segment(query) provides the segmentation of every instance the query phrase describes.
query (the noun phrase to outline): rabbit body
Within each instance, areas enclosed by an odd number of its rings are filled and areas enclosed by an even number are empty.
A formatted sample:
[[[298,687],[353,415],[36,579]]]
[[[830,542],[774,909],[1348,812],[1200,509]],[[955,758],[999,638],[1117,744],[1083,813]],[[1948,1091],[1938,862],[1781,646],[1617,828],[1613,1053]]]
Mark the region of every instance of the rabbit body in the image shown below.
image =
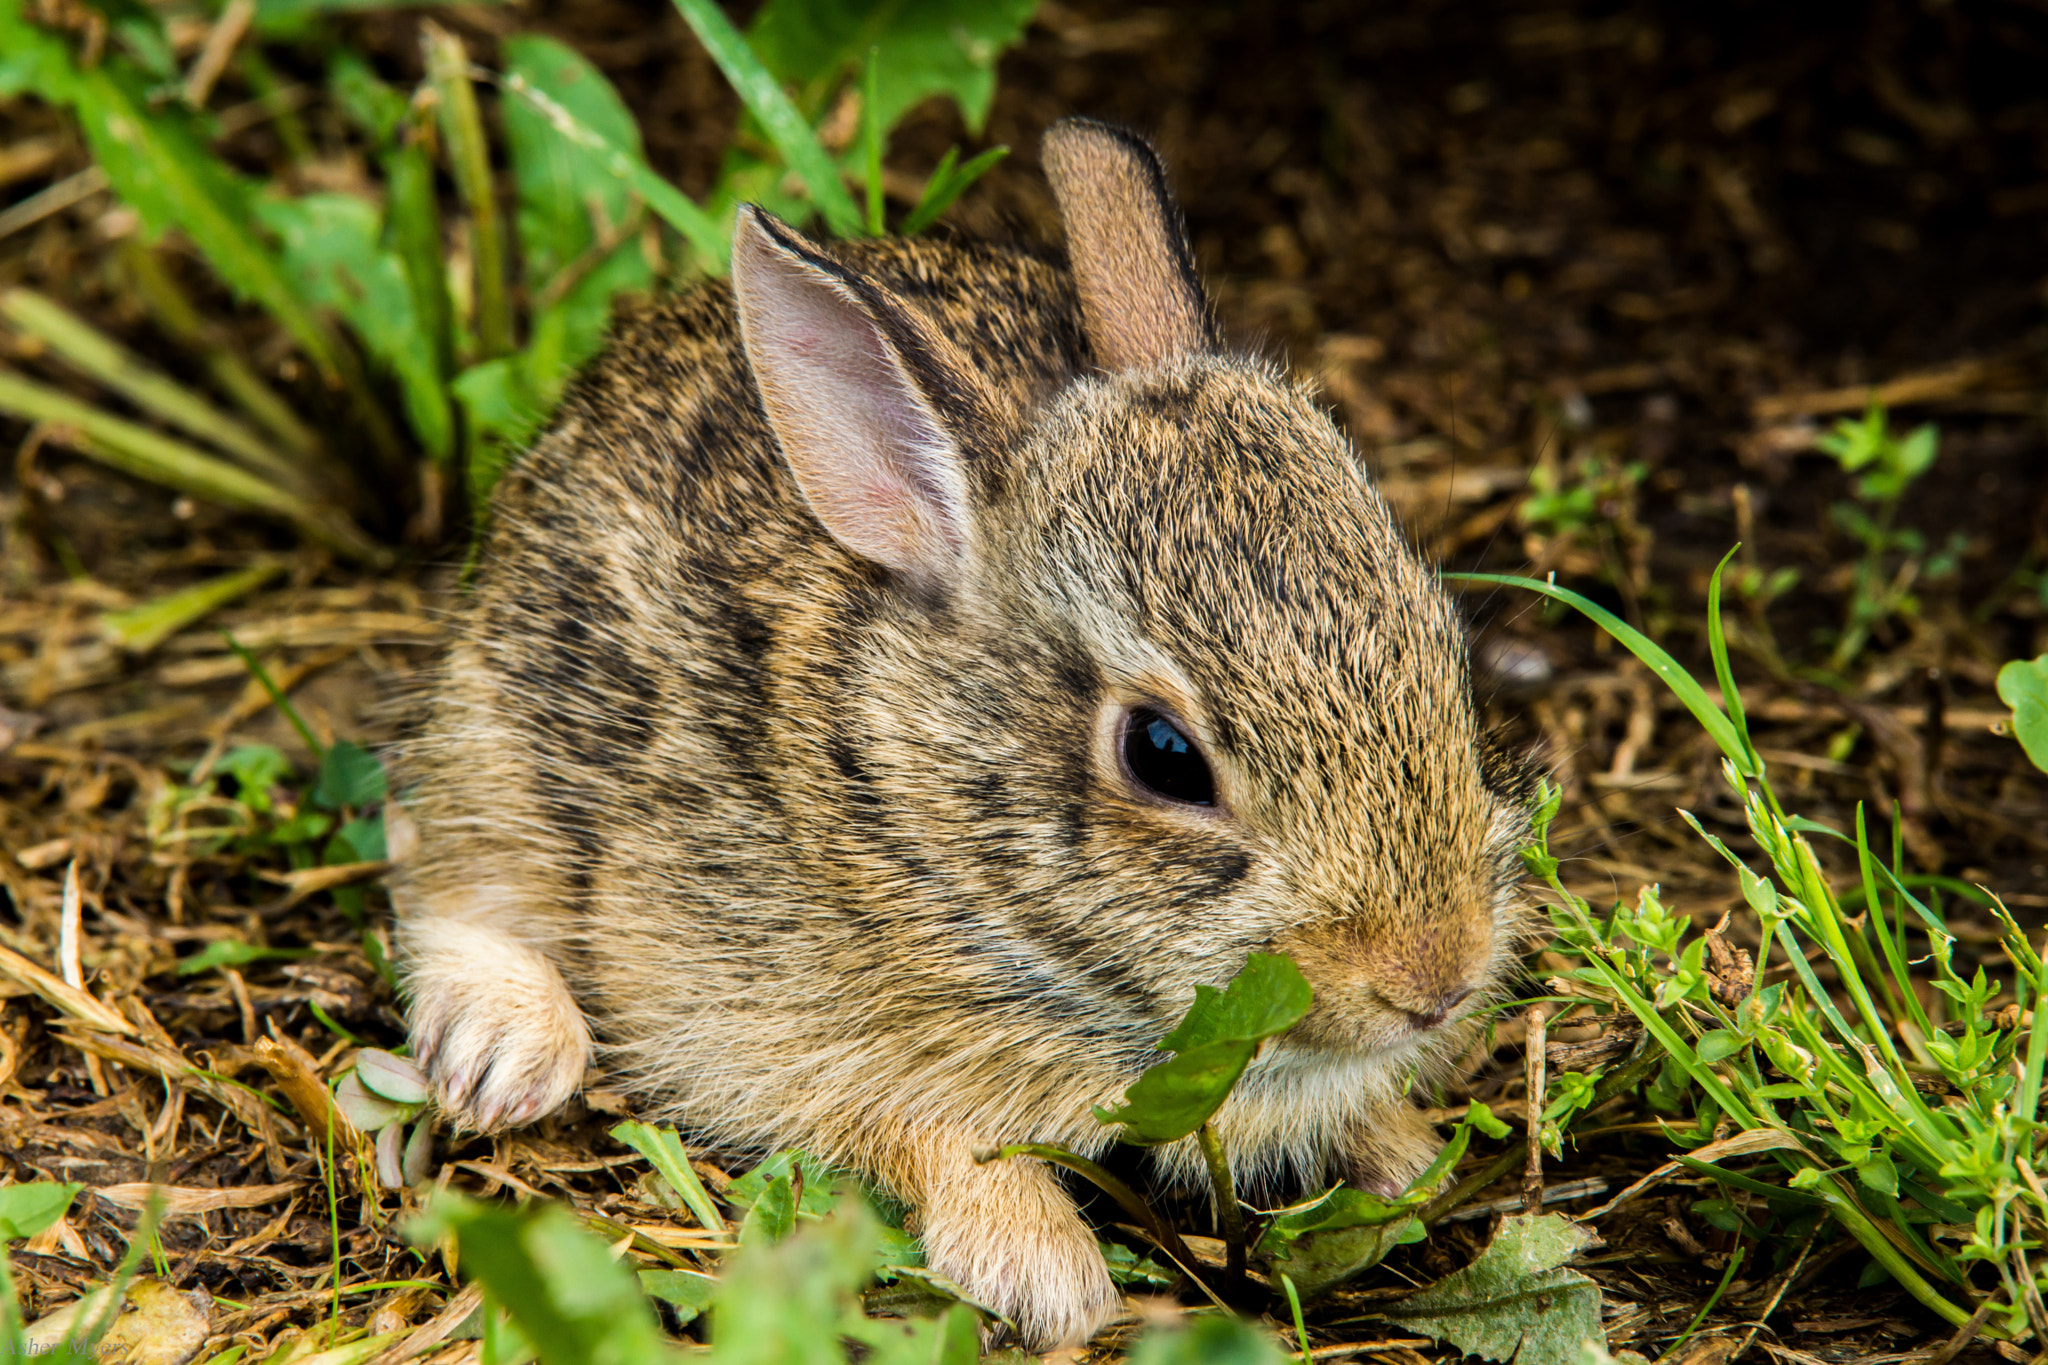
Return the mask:
[[[1426,1165],[1437,1145],[1406,1092],[1470,1037],[1457,1012],[1485,998],[1510,954],[1526,780],[1480,736],[1458,620],[1326,415],[1272,368],[1216,347],[1175,216],[1147,148],[1098,124],[1063,123],[1047,139],[1070,256],[961,240],[812,245],[755,211],[741,213],[731,286],[716,282],[627,320],[496,494],[480,577],[404,768],[418,840],[393,883],[414,1043],[447,1111],[478,1129],[526,1123],[568,1100],[593,1054],[661,1119],[726,1148],[800,1147],[877,1179],[913,1205],[930,1264],[1012,1318],[1029,1345],[1080,1341],[1113,1314],[1118,1300],[1089,1230],[1051,1170],[1033,1161],[974,1163],[976,1148],[1022,1140],[1098,1152],[1110,1138],[1091,1107],[1117,1101],[1202,984],[1221,984],[1257,949],[1291,952],[1317,991],[1309,1019],[1258,1059],[1216,1121],[1241,1178],[1344,1176],[1396,1190]],[[1134,780],[1132,728],[1159,716],[1190,741],[1214,786],[1206,805]],[[1159,1152],[1169,1174],[1192,1175],[1200,1158],[1183,1145]]]

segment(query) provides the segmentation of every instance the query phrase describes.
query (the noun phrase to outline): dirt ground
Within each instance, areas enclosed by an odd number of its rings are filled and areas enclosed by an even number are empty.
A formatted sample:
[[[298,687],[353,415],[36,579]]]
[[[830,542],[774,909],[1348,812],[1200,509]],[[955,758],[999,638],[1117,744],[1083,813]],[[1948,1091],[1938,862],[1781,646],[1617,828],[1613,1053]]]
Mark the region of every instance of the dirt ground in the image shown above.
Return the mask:
[[[2048,647],[2048,8],[2034,0],[1562,5],[1392,1],[1230,6],[1047,5],[1002,70],[987,137],[1016,151],[952,216],[960,230],[1050,237],[1053,211],[1032,151],[1045,123],[1077,111],[1127,122],[1157,139],[1228,335],[1314,375],[1416,539],[1445,570],[1552,573],[1644,629],[1705,678],[1705,589],[1716,562],[1740,540],[1739,569],[1797,576],[1766,610],[1735,600],[1736,673],[1788,807],[1842,827],[1862,802],[1880,847],[1897,838],[1912,872],[1997,891],[2030,927],[2048,920],[2048,782],[1995,727],[1997,667]],[[271,1343],[328,1315],[332,1250],[326,1188],[302,1130],[223,1082],[166,1084],[187,1062],[266,1090],[296,1067],[331,1073],[351,1048],[314,1011],[370,1044],[401,1042],[400,1015],[329,889],[259,858],[197,854],[151,826],[168,788],[236,742],[303,748],[212,627],[226,626],[261,656],[321,737],[388,738],[408,682],[432,651],[459,543],[369,577],[266,527],[111,475],[6,420],[0,565],[0,945],[56,963],[66,868],[78,867],[84,974],[137,1028],[130,1040],[93,1044],[17,985],[0,1016],[0,1161],[13,1177],[77,1179],[99,1190],[18,1260],[31,1318],[108,1273],[136,1216],[119,1187],[142,1180],[240,1193],[166,1224],[164,1279],[215,1295],[213,1336]],[[1603,635],[1516,592],[1467,594],[1491,716],[1540,753],[1567,797],[1553,840],[1571,885],[1600,907],[1648,882],[1706,921],[1741,905],[1733,879],[1676,814],[1749,848],[1711,746],[1662,687]],[[1948,1332],[1888,1282],[1859,1288],[1865,1257],[1824,1234],[1743,1265],[1680,1361],[1907,1359]],[[446,13],[487,62],[493,36],[533,27],[567,39],[611,75],[641,120],[655,167],[693,193],[710,182],[735,109],[672,7],[601,1]],[[1877,386],[1903,424],[1937,423],[1941,453],[1899,515],[1955,563],[1915,581],[1916,611],[1884,621],[1837,679],[1815,675],[1846,612],[1857,548],[1833,518],[1850,481],[1811,440]],[[1612,1347],[1659,1355],[1719,1283],[1732,1238],[1701,1219],[1693,1179],[1669,1180],[1596,1220],[1606,1244],[1584,1263],[1606,1292]],[[585,1107],[516,1138],[445,1143],[437,1155],[461,1187],[561,1195],[628,1225],[657,1218],[602,1114]],[[178,373],[191,361],[151,328],[105,262],[134,219],[101,194],[0,240],[0,281],[49,292]],[[1368,1318],[1373,1303],[1469,1260],[1512,1181],[1312,1314],[1317,1342],[1401,1360],[1455,1356]],[[287,566],[277,582],[144,656],[106,643],[99,615],[263,555]],[[1560,1208],[1587,1213],[1662,1160],[1668,1144],[1621,1100],[1546,1172]],[[346,1284],[434,1277],[391,1230],[400,1197],[363,1192],[352,1169],[339,1208]],[[0,198],[12,203],[86,165],[52,115],[0,107]],[[1464,1091],[1514,1118],[1523,1091],[1517,1023]],[[963,131],[949,109],[916,116],[891,154],[913,183]],[[292,371],[287,348],[190,268],[186,279],[273,373]],[[345,1297],[349,1321],[437,1322],[439,1297],[401,1289]],[[310,953],[181,977],[175,959],[223,937]],[[1524,522],[1524,496],[1593,471],[1594,498],[1574,521]],[[417,74],[413,15],[365,20],[363,38],[393,75]],[[1966,951],[1996,951],[1966,893],[1949,899]],[[64,373],[3,332],[4,361],[61,382]],[[276,153],[259,125],[231,145],[255,169]]]

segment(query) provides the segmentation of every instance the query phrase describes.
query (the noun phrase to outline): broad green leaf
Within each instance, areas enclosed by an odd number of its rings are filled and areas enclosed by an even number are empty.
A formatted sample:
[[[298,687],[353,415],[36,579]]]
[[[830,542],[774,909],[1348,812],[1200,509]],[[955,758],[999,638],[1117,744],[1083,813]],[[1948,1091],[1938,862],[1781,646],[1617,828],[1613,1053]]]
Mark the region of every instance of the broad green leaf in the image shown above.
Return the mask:
[[[376,756],[351,740],[339,740],[329,747],[321,762],[316,784],[311,796],[314,803],[328,810],[369,805],[384,800],[387,795],[387,779],[382,765]]]
[[[564,133],[534,99],[513,99],[504,104],[505,133],[518,197],[516,224],[528,289],[540,292],[600,241],[600,230],[617,231],[633,210],[634,196],[629,186],[589,155],[584,146]],[[638,127],[616,92],[596,68],[561,42],[527,34],[505,40],[505,74],[516,77],[591,134],[637,159],[643,155]]]
[[[1426,1233],[1408,1201],[1390,1201],[1361,1190],[1339,1187],[1312,1201],[1278,1213],[1263,1232],[1254,1251],[1276,1275],[1284,1273],[1291,1278],[1304,1298],[1313,1297],[1380,1262],[1394,1247],[1421,1239]]]
[[[798,1150],[790,1149],[774,1154],[743,1175],[733,1180],[722,1193],[727,1202],[738,1208],[750,1208],[777,1180],[790,1179],[794,1185],[794,1173],[801,1168],[802,1197],[794,1212],[805,1218],[823,1217],[837,1204],[837,1188],[847,1180],[846,1173],[837,1170],[820,1159]]]
[[[2000,698],[2013,712],[2011,730],[2034,765],[2044,772],[2048,772],[2048,653],[2029,661],[2016,660],[2006,663],[1997,674],[1997,691]]]
[[[755,1246],[775,1243],[785,1239],[794,1228],[796,1216],[796,1192],[788,1175],[776,1176],[753,1201],[739,1230],[739,1238],[741,1246]]]
[[[1095,1110],[1099,1122],[1123,1125],[1122,1140],[1147,1146],[1176,1141],[1193,1133],[1217,1111],[1263,1042],[1288,1030],[1306,1014],[1312,1003],[1312,991],[1291,960],[1282,955],[1254,954],[1222,991],[1197,985],[1195,1001],[1178,1025],[1161,1040],[1160,1049],[1176,1055],[1149,1068],[1126,1092],[1126,1103],[1117,1108]]]
[[[632,1365],[669,1358],[663,1336],[631,1270],[612,1259],[608,1248],[561,1205],[538,1201],[513,1209],[483,1204],[449,1192],[438,1194],[406,1231],[417,1246],[430,1247],[443,1236],[454,1239],[464,1272],[481,1282],[493,1299],[504,1307],[544,1362],[585,1362],[589,1365]]]
[[[0,1189],[0,1239],[12,1240],[32,1237],[56,1223],[67,1211],[74,1198],[83,1187],[79,1184],[41,1181],[10,1185]]]
[[[1586,1231],[1558,1214],[1508,1217],[1487,1249],[1470,1265],[1386,1310],[1383,1315],[1401,1326],[1450,1343],[1466,1353],[1520,1365],[1575,1365],[1588,1342],[1605,1347],[1598,1287],[1586,1277],[1561,1267],[1589,1243]]]
[[[338,830],[323,853],[323,863],[329,866],[355,862],[382,861],[388,857],[388,845],[382,813],[374,816],[360,817],[349,821]],[[336,887],[334,892],[337,896],[346,891],[361,892],[359,887]]]
[[[756,16],[747,36],[754,52],[779,81],[796,88],[806,109],[815,116],[839,79],[874,49],[875,111],[862,111],[888,130],[915,104],[934,94],[952,98],[971,132],[980,133],[994,93],[996,61],[1003,51],[1017,42],[1036,7],[1036,0],[993,0],[965,5],[953,0],[772,0]]]
[[[793,1365],[797,1362],[838,1362],[846,1359],[841,1340],[847,1321],[860,1315],[858,1293],[869,1281],[875,1245],[873,1216],[859,1202],[850,1200],[831,1217],[777,1243],[745,1245],[723,1264],[721,1288],[711,1308],[711,1340],[719,1365]]]
[[[668,1269],[647,1269],[638,1272],[638,1282],[643,1293],[668,1305],[679,1326],[693,1321],[710,1306],[719,1282],[710,1276],[687,1271]]]
[[[374,357],[387,366],[399,383],[408,418],[423,447],[438,458],[445,458],[454,446],[453,420],[434,340],[418,313],[411,282],[398,255],[384,246],[384,222],[375,204],[348,194],[314,194],[291,200],[264,199],[255,206],[258,217],[282,241],[284,261],[304,297],[344,318]]]
[[[1160,1041],[1161,1051],[1179,1051],[1227,1041],[1259,1043],[1287,1031],[1307,1013],[1313,1002],[1311,989],[1291,959],[1281,954],[1249,953],[1245,965],[1221,991],[1201,984],[1195,988],[1196,999],[1177,1026]]]
[[[235,799],[244,806],[258,812],[268,811],[272,805],[271,791],[292,773],[291,761],[281,750],[266,744],[236,746],[223,754],[216,767],[217,772],[232,778],[237,784]]]

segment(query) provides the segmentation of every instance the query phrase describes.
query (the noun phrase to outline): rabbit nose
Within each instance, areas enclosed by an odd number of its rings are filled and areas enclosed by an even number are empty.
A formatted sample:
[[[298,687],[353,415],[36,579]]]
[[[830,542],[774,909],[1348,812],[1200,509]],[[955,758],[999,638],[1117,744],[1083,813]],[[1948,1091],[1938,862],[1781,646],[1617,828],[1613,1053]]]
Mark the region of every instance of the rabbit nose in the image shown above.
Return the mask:
[[[1417,1033],[1427,1031],[1444,1023],[1456,1007],[1472,995],[1473,987],[1469,985],[1462,985],[1440,996],[1423,1010],[1403,1007],[1401,1011]]]

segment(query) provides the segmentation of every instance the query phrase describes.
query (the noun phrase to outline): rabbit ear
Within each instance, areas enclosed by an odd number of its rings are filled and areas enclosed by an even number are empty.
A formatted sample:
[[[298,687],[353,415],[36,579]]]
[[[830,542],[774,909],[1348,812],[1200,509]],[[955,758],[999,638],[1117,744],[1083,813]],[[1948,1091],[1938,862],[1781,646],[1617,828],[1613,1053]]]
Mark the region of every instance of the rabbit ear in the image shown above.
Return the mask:
[[[750,204],[740,209],[733,239],[732,274],[743,345],[771,428],[808,504],[829,533],[851,552],[919,582],[938,586],[951,577],[967,544],[968,485],[960,436],[985,420],[982,403],[949,345],[871,282],[817,252],[776,219]]]
[[[1215,339],[1178,208],[1167,189],[1163,169],[1154,151],[1136,135],[1090,120],[1069,118],[1054,124],[1043,137],[1042,160],[1062,213],[1070,259],[1080,296],[1087,335],[1100,364],[1111,373],[1154,364],[1180,354],[1210,349]]]

